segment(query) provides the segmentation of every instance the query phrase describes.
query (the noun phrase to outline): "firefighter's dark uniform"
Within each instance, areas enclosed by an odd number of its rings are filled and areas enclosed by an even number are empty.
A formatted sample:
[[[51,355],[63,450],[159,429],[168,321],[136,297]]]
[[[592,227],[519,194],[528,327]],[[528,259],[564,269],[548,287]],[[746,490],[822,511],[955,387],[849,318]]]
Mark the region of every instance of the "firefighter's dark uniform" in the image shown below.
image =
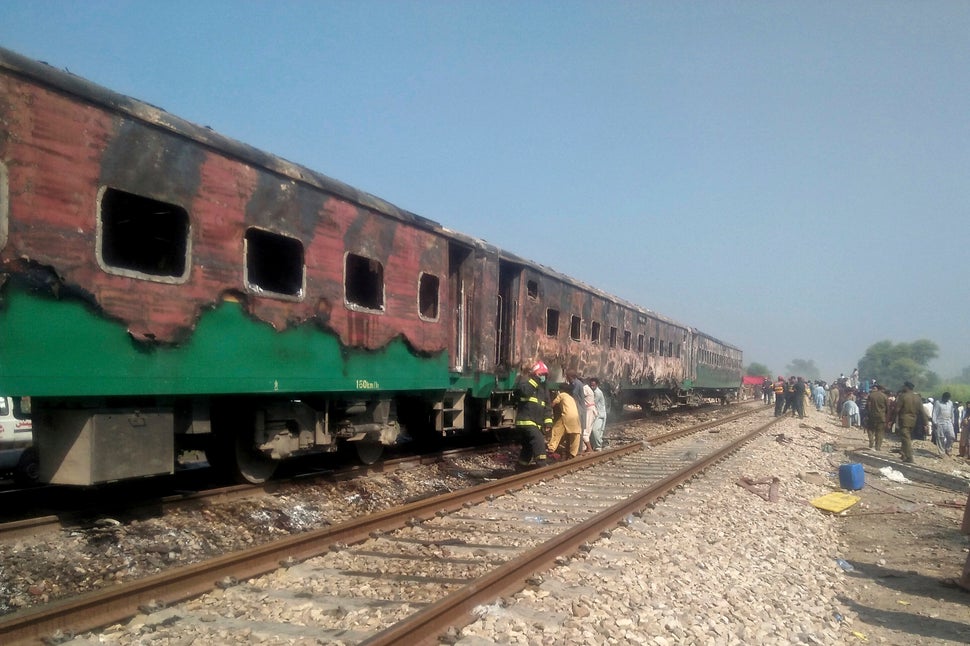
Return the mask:
[[[517,398],[515,427],[521,444],[520,463],[524,465],[529,464],[534,460],[541,462],[546,460],[546,449],[543,429],[552,426],[552,411],[546,386],[535,375],[527,378],[520,378],[516,386],[516,394]]]

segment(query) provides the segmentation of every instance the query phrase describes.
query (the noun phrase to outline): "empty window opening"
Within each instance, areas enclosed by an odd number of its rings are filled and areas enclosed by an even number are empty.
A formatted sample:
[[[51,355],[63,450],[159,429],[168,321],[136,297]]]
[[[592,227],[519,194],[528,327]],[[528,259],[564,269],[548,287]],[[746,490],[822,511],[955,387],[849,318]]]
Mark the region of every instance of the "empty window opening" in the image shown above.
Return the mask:
[[[294,238],[255,228],[249,228],[245,234],[246,280],[248,288],[256,292],[268,292],[289,296],[302,296],[304,284],[305,267],[304,262],[304,248],[302,242]]]
[[[432,274],[422,273],[419,279],[419,290],[418,299],[419,315],[423,318],[429,320],[437,320],[439,315],[439,289],[440,281],[438,277]]]
[[[662,339],[659,343],[659,355],[661,356],[665,356],[665,343]]]
[[[546,320],[546,334],[549,336],[557,336],[559,331],[559,311],[554,309],[547,309]]]
[[[601,325],[599,322],[591,322],[591,339],[592,343],[600,343]]]
[[[538,299],[538,282],[530,279],[527,283],[527,294],[529,298],[534,299]]]
[[[641,353],[643,353],[644,349],[644,336],[643,334],[639,334],[637,340],[637,351]]]
[[[676,343],[675,348],[675,357],[680,359],[681,355],[681,345]]]
[[[656,341],[655,337],[650,336],[652,337],[649,337],[648,348],[649,353],[655,353],[656,351]]]
[[[184,278],[188,274],[189,218],[187,211],[178,206],[107,187],[102,195],[100,207],[100,259],[106,268],[155,277]]]
[[[631,343],[632,335],[631,331],[628,330],[624,331],[623,348],[628,351],[631,347]]]
[[[615,348],[617,344],[617,335],[618,331],[616,327],[611,326],[610,331],[609,345],[611,348]]]
[[[570,324],[570,338],[575,341],[581,341],[581,318],[578,316],[572,316]]]
[[[345,291],[347,303],[371,310],[382,311],[384,306],[384,285],[383,266],[379,261],[354,254],[348,252],[345,263]]]

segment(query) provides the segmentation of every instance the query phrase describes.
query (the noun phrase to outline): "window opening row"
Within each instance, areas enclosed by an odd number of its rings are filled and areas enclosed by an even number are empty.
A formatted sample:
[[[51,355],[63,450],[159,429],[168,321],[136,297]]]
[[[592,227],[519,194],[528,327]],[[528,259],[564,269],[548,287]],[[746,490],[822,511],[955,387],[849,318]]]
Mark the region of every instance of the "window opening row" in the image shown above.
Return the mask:
[[[648,352],[652,354],[656,353],[662,356],[681,356],[681,344],[659,340],[659,352],[657,352],[657,340],[652,336],[648,338],[643,334],[637,334],[636,351],[640,353]],[[546,309],[546,335],[555,337],[559,335],[560,325],[560,311],[551,307]],[[570,319],[569,332],[570,339],[581,342],[582,318],[573,314]],[[597,321],[592,321],[590,325],[590,341],[595,344],[601,343],[602,325]],[[616,327],[610,326],[608,343],[610,348],[617,347],[619,331]],[[632,332],[624,329],[622,344],[623,349],[628,350],[632,349]]]
[[[101,196],[98,241],[99,260],[106,271],[135,278],[180,283],[188,279],[191,254],[190,218],[187,211],[179,206],[107,187]],[[304,244],[296,238],[251,226],[244,235],[245,285],[252,293],[298,300],[304,296],[306,273]],[[346,306],[381,313],[385,307],[385,280],[383,262],[349,252],[344,257],[344,292]],[[440,311],[440,277],[422,271],[418,276],[417,308],[420,318],[432,321],[438,320]],[[0,181],[0,198],[5,183]],[[1,216],[5,200],[0,200]],[[4,178],[0,165],[0,180]]]
[[[741,369],[741,360],[736,358],[730,357],[726,355],[719,354],[709,350],[701,350],[701,360],[711,365],[718,367],[727,367],[733,369]]]

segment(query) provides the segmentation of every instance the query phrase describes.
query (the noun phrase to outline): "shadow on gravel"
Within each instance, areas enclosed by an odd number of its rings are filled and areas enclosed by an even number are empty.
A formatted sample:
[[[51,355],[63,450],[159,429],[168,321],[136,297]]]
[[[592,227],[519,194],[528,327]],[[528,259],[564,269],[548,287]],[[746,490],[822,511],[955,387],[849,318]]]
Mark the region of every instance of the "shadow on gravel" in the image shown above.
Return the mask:
[[[932,600],[933,604],[943,601],[959,604],[970,604],[970,594],[954,584],[948,584],[945,579],[924,575],[914,571],[907,571],[881,567],[873,563],[861,563],[853,561],[855,572],[846,575],[857,578],[868,578],[875,584],[909,595],[926,597]]]
[[[908,611],[892,611],[865,606],[845,597],[839,597],[840,601],[849,609],[855,612],[862,621],[881,626],[886,629],[913,636],[913,640],[907,643],[923,643],[921,639],[931,639],[963,644],[970,643],[970,626],[964,623],[915,614],[920,611],[932,614],[933,608],[925,606]],[[865,627],[855,624],[852,630],[865,634]]]
[[[970,624],[951,620],[940,617],[941,604],[954,604],[959,607],[970,604],[970,594],[954,584],[938,577],[924,575],[917,572],[881,567],[874,563],[853,561],[855,571],[846,575],[850,577],[868,579],[872,584],[894,591],[899,595],[895,602],[907,604],[896,610],[867,606],[846,597],[840,597],[841,601],[854,610],[863,621],[914,636],[952,641],[959,644],[970,643]]]

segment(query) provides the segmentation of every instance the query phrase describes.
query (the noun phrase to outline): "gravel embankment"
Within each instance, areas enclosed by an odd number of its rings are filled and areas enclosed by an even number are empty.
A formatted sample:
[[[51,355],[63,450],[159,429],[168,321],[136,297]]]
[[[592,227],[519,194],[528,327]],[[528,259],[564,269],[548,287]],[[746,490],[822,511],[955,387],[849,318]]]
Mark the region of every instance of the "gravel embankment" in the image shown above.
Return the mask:
[[[830,455],[819,450],[824,437],[798,420],[787,418],[709,475],[698,478],[626,527],[620,527],[589,551],[542,575],[543,582],[491,606],[478,609],[481,618],[454,635],[462,646],[497,643],[540,644],[842,644],[851,638],[854,615],[839,602],[845,576],[835,560],[840,554],[838,527],[832,516],[809,505],[808,501],[832,490],[801,474],[831,472]],[[771,503],[735,484],[744,475],[756,480],[778,476],[781,482],[779,502]],[[779,434],[792,441],[778,442]]]

